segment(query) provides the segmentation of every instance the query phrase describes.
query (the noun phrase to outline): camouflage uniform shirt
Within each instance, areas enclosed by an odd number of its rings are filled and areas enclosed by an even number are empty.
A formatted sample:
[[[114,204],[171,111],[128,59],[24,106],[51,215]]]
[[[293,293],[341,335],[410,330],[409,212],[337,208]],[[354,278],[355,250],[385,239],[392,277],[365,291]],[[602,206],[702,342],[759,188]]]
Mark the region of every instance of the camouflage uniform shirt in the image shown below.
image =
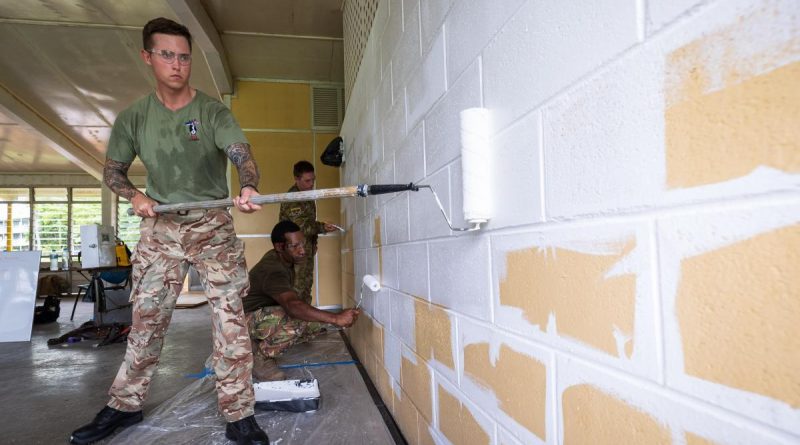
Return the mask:
[[[307,201],[282,203],[280,207],[279,217],[279,221],[288,220],[293,222],[300,227],[306,239],[312,246],[316,247],[318,235],[325,232],[324,223],[316,221],[316,204],[314,200]],[[295,184],[287,192],[298,192],[299,190]],[[307,255],[312,255],[312,252],[307,252]]]

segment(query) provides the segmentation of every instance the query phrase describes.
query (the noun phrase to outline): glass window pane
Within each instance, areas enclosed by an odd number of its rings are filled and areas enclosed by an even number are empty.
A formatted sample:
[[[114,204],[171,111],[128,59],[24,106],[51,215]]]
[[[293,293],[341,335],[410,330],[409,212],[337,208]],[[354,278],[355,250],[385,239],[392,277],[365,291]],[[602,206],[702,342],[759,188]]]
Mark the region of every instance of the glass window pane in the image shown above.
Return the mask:
[[[137,216],[129,216],[127,212],[131,205],[127,201],[120,198],[118,205],[117,215],[118,219],[117,232],[117,237],[124,242],[132,251],[140,239],[139,225],[141,218]]]
[[[67,188],[34,188],[34,201],[67,201]]]
[[[61,253],[64,248],[67,247],[67,204],[34,204],[34,250],[42,250],[43,256],[47,257],[52,252]]]
[[[91,202],[101,202],[101,188],[72,188],[72,201]]]
[[[0,188],[0,201],[8,201],[25,202],[29,201],[29,188]]]
[[[100,224],[102,220],[101,207],[101,203],[72,203],[72,210],[71,236],[72,240],[71,255],[77,255],[81,248],[80,227],[84,225]]]
[[[29,215],[30,209],[29,204],[6,204],[4,203],[0,205],[0,251],[25,251],[30,250],[29,235],[29,230],[30,224]]]

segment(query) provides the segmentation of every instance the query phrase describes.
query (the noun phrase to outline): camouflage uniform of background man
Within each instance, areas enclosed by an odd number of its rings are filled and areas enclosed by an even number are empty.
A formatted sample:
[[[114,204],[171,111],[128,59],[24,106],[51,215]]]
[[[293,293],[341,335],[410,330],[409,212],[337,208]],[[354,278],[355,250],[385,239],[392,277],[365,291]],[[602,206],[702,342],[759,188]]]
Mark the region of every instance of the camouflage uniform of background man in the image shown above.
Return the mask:
[[[295,287],[301,299],[311,304],[311,290],[313,283],[315,257],[317,250],[318,234],[337,230],[335,226],[328,223],[316,221],[316,201],[302,201],[298,202],[281,203],[278,221],[288,220],[293,222],[299,226],[305,238],[305,246],[306,256],[303,262],[296,266]],[[314,166],[309,162],[304,160],[296,163],[293,168],[295,184],[287,192],[309,191],[314,188],[315,179]]]
[[[193,265],[200,275],[211,308],[213,349],[211,360],[215,376],[219,410],[227,422],[225,436],[239,444],[269,444],[268,437],[254,420],[253,359],[242,302],[249,285],[242,242],[234,232],[231,215],[225,208],[156,214],[152,208],[159,203],[193,202],[226,198],[229,194],[226,176],[228,158],[237,167],[241,188],[233,203],[241,212],[249,213],[261,208],[248,200],[257,194],[259,173],[246,138],[231,113],[222,103],[188,86],[191,69],[191,36],[186,27],[164,18],[157,18],[144,25],[141,58],[151,67],[156,83],[156,89],[120,113],[113,125],[104,168],[104,183],[118,195],[130,200],[135,213],[141,217],[141,237],[132,259],[132,324],[124,360],[109,391],[110,400],[90,423],[74,431],[70,439],[75,444],[92,443],[110,435],[118,428],[132,425],[142,420],[142,406],[158,362],[167,329],[189,265]],[[127,171],[137,156],[147,168],[147,195],[136,189],[127,177]]]

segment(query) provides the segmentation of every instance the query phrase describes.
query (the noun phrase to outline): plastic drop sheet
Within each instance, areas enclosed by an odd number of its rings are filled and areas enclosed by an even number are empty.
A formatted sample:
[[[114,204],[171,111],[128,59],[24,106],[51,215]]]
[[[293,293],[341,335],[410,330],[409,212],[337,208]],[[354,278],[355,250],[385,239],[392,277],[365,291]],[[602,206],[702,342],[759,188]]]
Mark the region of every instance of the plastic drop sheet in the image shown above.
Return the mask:
[[[257,423],[268,433],[271,445],[308,444],[362,444],[366,445],[395,444],[355,364],[347,363],[353,360],[337,330],[320,335],[310,342],[294,346],[276,360],[288,379],[317,378],[320,390],[320,403],[318,411],[306,413],[255,410]],[[144,413],[144,421],[123,430],[109,440],[108,444],[125,445],[158,444],[227,445],[233,443],[225,437],[225,419],[218,411],[214,375],[208,375],[201,378],[187,379],[187,386],[155,409]]]

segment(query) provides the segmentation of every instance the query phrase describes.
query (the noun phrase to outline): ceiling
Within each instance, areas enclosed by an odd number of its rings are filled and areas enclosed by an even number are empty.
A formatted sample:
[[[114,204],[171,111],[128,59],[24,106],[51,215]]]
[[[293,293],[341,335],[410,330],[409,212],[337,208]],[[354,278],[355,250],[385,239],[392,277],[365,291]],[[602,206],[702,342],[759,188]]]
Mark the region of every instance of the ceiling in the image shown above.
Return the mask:
[[[141,28],[151,18],[164,16],[187,25],[194,36],[192,85],[218,98],[233,92],[233,80],[239,78],[296,80],[343,83],[342,0],[0,0],[0,163],[0,175],[34,173],[87,173],[99,179],[111,125],[119,112],[155,86],[151,74],[138,55],[141,44]],[[145,174],[144,167],[137,161],[129,172],[133,175]]]

